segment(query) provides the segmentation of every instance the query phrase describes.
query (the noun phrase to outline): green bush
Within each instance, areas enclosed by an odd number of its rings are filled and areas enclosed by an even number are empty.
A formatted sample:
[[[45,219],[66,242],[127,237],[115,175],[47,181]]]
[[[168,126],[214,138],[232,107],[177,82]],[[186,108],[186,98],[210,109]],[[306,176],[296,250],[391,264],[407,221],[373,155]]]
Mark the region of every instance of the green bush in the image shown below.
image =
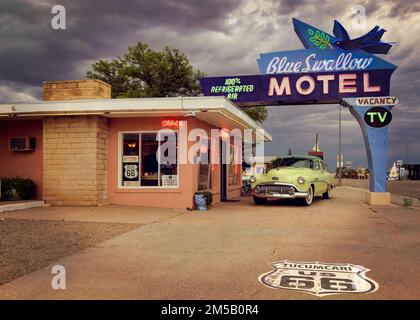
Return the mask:
[[[211,192],[207,191],[199,191],[201,192],[196,192],[196,194],[198,194],[203,195],[206,200],[206,203],[209,207],[212,204],[213,200],[213,194]]]
[[[1,200],[23,200],[32,199],[34,195],[35,187],[35,183],[30,179],[26,179],[17,177],[15,178],[1,178]]]

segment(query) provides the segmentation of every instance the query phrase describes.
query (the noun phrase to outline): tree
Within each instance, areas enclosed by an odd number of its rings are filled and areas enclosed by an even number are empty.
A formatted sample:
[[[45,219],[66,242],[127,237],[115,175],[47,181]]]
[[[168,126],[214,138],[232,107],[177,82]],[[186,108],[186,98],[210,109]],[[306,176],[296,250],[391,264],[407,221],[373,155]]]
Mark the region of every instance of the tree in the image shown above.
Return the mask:
[[[201,88],[198,80],[206,75],[202,72],[192,67],[184,53],[181,52],[177,49],[166,47],[161,51],[156,51],[148,47],[149,46],[140,42],[135,45],[128,48],[128,52],[122,56],[109,60],[100,60],[92,65],[92,70],[87,72],[87,78],[101,80],[112,85],[112,98],[133,98],[156,97],[197,96],[201,94]],[[267,115],[267,111],[265,107],[251,107],[243,109],[251,118],[260,123],[266,119]]]
[[[112,98],[157,97],[194,96],[201,94],[201,90],[198,79],[206,75],[199,70],[195,70],[190,64],[186,56],[178,50],[166,47],[161,51],[156,51],[150,48],[145,44],[139,42],[134,46],[129,48],[127,53],[122,57],[118,57],[109,61],[105,60],[100,60],[92,65],[92,70],[87,72],[87,78],[92,79],[98,79],[109,83],[112,87]]]
[[[264,122],[266,120],[267,116],[267,111],[266,107],[262,106],[257,106],[259,107],[249,107],[243,108],[243,111],[249,115],[252,119],[260,123]]]

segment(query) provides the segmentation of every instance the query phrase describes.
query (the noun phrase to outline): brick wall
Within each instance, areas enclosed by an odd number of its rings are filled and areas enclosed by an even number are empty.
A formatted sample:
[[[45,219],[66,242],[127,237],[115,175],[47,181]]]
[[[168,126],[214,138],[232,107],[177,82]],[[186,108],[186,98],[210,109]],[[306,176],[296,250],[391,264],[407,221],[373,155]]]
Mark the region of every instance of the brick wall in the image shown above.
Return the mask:
[[[96,162],[97,166],[96,170],[97,170],[98,204],[103,204],[107,203],[108,195],[108,191],[107,187],[108,183],[108,119],[100,117],[99,118],[97,123],[98,127],[97,144]]]
[[[48,204],[62,206],[85,206],[103,204],[107,202],[107,160],[108,132],[107,119],[97,116],[62,116],[44,118],[43,140],[44,148],[43,163],[44,199]]]
[[[77,80],[55,81],[47,81],[43,82],[43,100],[46,101],[77,100],[86,99],[111,99],[111,85],[99,80],[93,80]]]

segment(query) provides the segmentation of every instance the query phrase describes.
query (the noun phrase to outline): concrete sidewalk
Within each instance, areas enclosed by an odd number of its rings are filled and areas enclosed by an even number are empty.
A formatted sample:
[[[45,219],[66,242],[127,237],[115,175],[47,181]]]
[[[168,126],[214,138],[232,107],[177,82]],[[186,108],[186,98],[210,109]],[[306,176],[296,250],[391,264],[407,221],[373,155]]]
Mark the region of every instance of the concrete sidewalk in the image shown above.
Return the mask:
[[[420,271],[420,214],[418,210],[392,205],[388,207],[373,207],[363,203],[363,190],[341,187],[334,190],[333,198],[329,200],[316,199],[311,207],[300,207],[288,202],[271,203],[266,206],[255,206],[248,197],[240,202],[219,204],[207,212],[163,211],[153,209],[141,227],[57,262],[67,269],[67,290],[55,290],[51,289],[51,266],[47,267],[0,287],[0,298],[5,299],[320,299],[309,294],[265,287],[257,280],[261,274],[272,270],[271,263],[285,259],[303,261],[315,261],[359,264],[371,269],[366,275],[379,283],[379,290],[372,294],[338,295],[329,296],[321,299],[420,299],[420,282],[417,277]],[[148,215],[145,209],[117,206],[95,208],[93,213],[85,209],[92,219],[111,219],[115,222],[120,219],[141,220],[135,213]],[[48,218],[85,219],[81,212],[73,208],[42,208],[25,211],[25,218]]]
[[[81,207],[45,207],[28,210],[17,211],[13,212],[6,212],[0,213],[0,218],[26,219],[45,220],[85,221],[123,223],[129,223],[146,224],[155,222],[172,217],[174,217],[187,211],[186,210],[178,209],[165,209],[142,207],[118,205],[107,205],[109,206]]]

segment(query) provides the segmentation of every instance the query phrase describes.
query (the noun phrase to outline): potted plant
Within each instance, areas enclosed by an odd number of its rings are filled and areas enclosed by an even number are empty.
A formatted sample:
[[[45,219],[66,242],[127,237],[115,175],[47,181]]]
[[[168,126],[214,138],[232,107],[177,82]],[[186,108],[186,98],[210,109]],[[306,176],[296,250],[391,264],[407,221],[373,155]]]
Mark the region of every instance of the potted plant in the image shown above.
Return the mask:
[[[1,178],[1,200],[27,200],[32,198],[34,194],[35,188],[33,180],[16,177],[18,178]]]

